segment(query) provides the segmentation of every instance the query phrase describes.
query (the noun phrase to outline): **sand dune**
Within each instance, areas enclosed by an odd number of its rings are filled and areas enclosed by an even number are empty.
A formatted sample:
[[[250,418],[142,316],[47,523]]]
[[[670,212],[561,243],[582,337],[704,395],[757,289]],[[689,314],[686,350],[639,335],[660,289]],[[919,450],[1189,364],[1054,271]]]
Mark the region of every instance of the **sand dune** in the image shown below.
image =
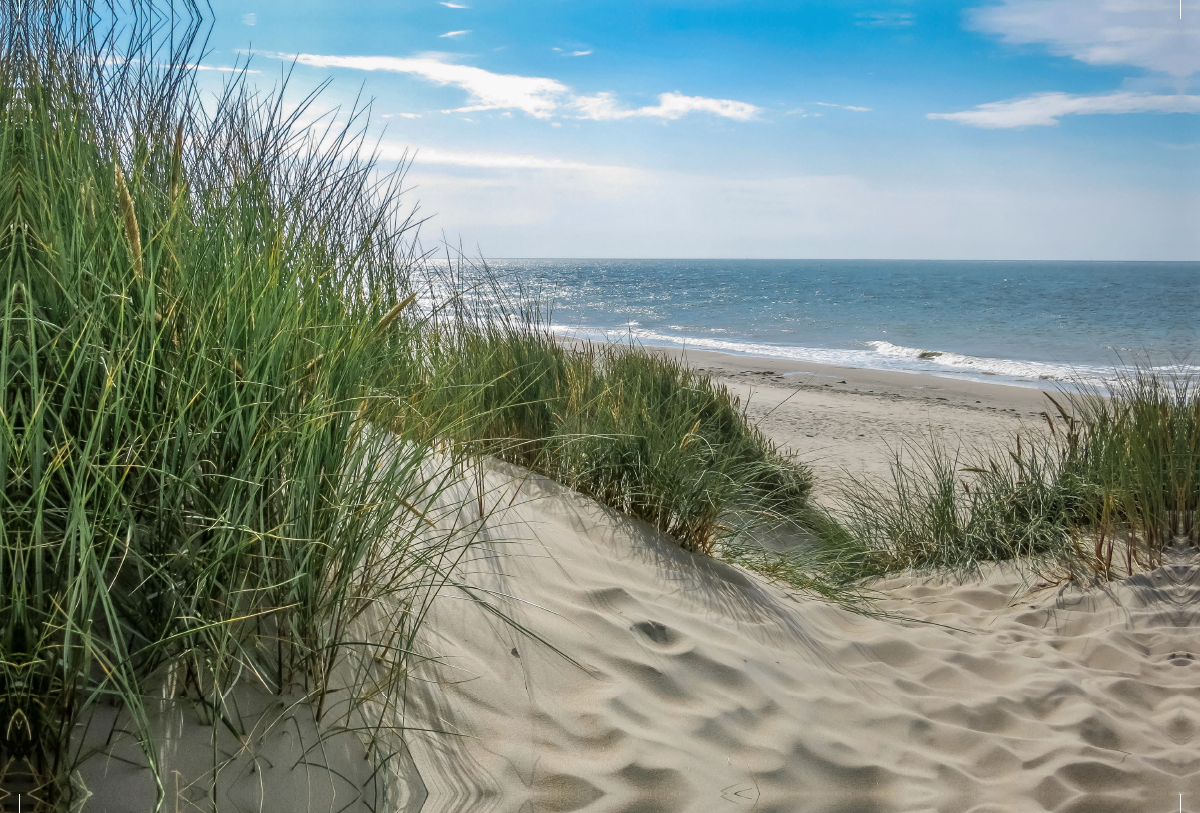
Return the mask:
[[[497,464],[487,480],[499,509],[479,530],[483,541],[469,567],[473,584],[576,663],[519,633],[471,603],[448,596],[437,603],[427,644],[443,656],[415,692],[409,722],[461,734],[413,736],[414,756],[428,790],[425,810],[681,813],[743,809],[763,811],[1167,811],[1200,809],[1200,651],[1192,634],[1200,572],[1189,553],[1176,553],[1166,567],[1097,592],[1033,588],[1014,570],[996,567],[971,584],[942,583],[909,577],[883,582],[881,609],[912,617],[908,623],[862,617],[788,591],[724,564],[682,552],[648,528],[538,477],[529,479],[512,508],[504,508],[523,472]]]
[[[386,776],[373,774],[358,742],[347,732],[313,751],[316,732],[303,704],[292,707],[285,725],[263,723],[253,741],[227,741],[219,810],[370,810],[385,796],[404,813],[584,811],[588,813],[702,813],[738,809],[787,813],[950,813],[1016,811],[1167,813],[1200,808],[1200,646],[1192,632],[1200,599],[1200,563],[1191,549],[1171,551],[1163,568],[1098,590],[1038,586],[1013,567],[993,566],[968,584],[907,576],[878,583],[879,610],[910,619],[898,621],[856,615],[720,562],[683,552],[653,529],[526,471],[493,462],[486,477],[487,521],[481,521],[468,476],[442,502],[462,509],[437,521],[481,540],[459,575],[525,632],[452,590],[436,600],[423,644],[438,660],[418,670],[404,721],[415,765],[390,764]],[[929,434],[969,446],[1027,425],[1044,398],[1039,392],[860,372],[838,390],[818,382],[795,384],[781,372],[726,359],[703,360],[733,386],[754,391],[764,429],[782,444],[830,469],[877,475],[886,471],[887,439]],[[211,732],[174,706],[164,718],[160,764],[169,769],[168,797],[186,809],[208,809],[205,779],[212,766]],[[86,776],[96,810],[143,810],[155,789],[127,741],[125,759],[92,761]],[[838,443],[821,447],[823,426]]]

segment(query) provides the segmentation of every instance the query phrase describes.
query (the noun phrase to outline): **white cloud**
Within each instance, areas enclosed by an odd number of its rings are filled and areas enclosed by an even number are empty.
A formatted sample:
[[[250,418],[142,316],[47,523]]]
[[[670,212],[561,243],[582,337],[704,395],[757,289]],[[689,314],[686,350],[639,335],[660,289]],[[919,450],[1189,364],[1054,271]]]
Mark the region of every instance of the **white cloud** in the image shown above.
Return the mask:
[[[1189,0],[1182,5],[1182,20],[1178,19],[1180,5],[1172,0],[1003,0],[1001,4],[973,10],[968,19],[975,29],[1000,36],[1003,41],[1015,44],[1045,44],[1051,52],[1095,65],[1130,65],[1183,78],[1200,72],[1200,0]]]
[[[659,104],[639,108],[625,109],[619,108],[614,93],[604,92],[588,96],[580,96],[573,99],[571,105],[581,112],[580,118],[599,120],[614,120],[638,117],[651,117],[675,120],[691,112],[705,112],[739,121],[749,121],[754,119],[763,111],[757,106],[739,101],[688,96],[678,93],[659,94]]]
[[[421,118],[423,114],[411,113],[401,113],[397,114],[404,118],[411,119]]]
[[[591,55],[593,52],[592,48],[585,50],[578,50],[571,53],[570,55],[575,57]]]
[[[926,118],[947,120],[976,127],[993,129],[1057,125],[1059,116],[1071,115],[1146,113],[1200,113],[1200,95],[1161,95],[1123,91],[1100,95],[1075,95],[1058,92],[1041,93],[1021,98],[983,104],[972,110],[953,113],[929,113]]]
[[[464,5],[458,4],[451,2],[443,2],[438,3],[445,7],[453,9],[468,9],[471,7]]]
[[[455,38],[460,37],[467,34],[472,32],[469,30],[459,30],[447,32],[439,36],[439,38]]]
[[[336,56],[299,54],[294,57],[297,63],[314,67],[346,68],[371,71],[387,71],[418,75],[439,85],[455,85],[469,94],[469,105],[449,112],[469,112],[499,109],[518,109],[538,118],[547,118],[557,109],[560,97],[570,91],[567,87],[553,79],[493,73],[477,67],[455,64],[428,57],[419,58]],[[286,59],[286,55],[274,55]]]
[[[870,112],[871,108],[859,106],[835,104],[834,103],[818,102],[814,102],[813,104],[821,106],[842,109],[857,112]]]
[[[908,12],[860,12],[855,16],[859,19],[856,24],[877,27],[907,27],[913,24],[913,14]]]
[[[623,166],[594,164],[551,157],[523,154],[513,154],[476,151],[459,151],[413,147],[397,141],[381,141],[373,147],[373,153],[382,161],[410,161],[417,165],[462,167],[466,168],[521,171],[528,170],[576,173],[587,173],[611,182],[630,183],[648,174],[642,170]]]
[[[548,118],[565,108],[580,111],[579,118],[602,120],[650,117],[674,120],[693,112],[704,112],[738,121],[755,120],[763,110],[753,104],[732,100],[683,95],[679,92],[659,94],[657,105],[628,109],[619,107],[615,94],[608,92],[587,96],[573,95],[570,88],[554,79],[494,73],[480,68],[448,62],[440,54],[409,58],[374,56],[350,56],[264,53],[265,56],[287,60],[292,59],[299,64],[316,67],[398,72],[420,76],[439,85],[455,85],[469,93],[468,105],[444,111],[450,113],[466,113],[490,110],[520,110],[538,118]]]
[[[237,73],[258,74],[260,71],[238,66],[212,66],[200,64],[184,64],[175,66],[197,71],[209,71],[229,73]]]
[[[256,26],[256,14],[252,12],[242,15],[241,20],[242,24],[249,26]]]

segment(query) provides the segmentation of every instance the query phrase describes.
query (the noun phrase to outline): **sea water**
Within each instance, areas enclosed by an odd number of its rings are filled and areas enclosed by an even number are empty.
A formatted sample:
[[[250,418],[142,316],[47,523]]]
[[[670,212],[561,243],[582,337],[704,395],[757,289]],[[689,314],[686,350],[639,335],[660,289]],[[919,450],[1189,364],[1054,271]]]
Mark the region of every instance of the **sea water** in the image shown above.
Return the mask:
[[[652,346],[674,346],[873,369],[921,372],[987,381],[1043,386],[1106,378],[1116,365],[1200,369],[1200,263],[823,260],[625,260],[527,259],[488,261],[493,273],[552,304],[551,323],[556,332],[592,339],[629,340]]]

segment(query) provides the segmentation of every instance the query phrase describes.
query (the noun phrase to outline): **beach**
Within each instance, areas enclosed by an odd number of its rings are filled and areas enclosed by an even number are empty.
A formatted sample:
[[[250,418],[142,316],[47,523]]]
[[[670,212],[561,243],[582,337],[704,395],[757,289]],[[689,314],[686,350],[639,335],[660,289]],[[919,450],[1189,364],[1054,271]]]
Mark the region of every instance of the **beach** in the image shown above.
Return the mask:
[[[1200,576],[1191,548],[1151,575],[1090,592],[1043,584],[1011,565],[987,565],[971,580],[902,575],[875,584],[889,618],[864,617],[719,561],[686,553],[650,528],[525,471],[498,464],[489,467],[485,492],[501,508],[477,528],[482,542],[466,569],[511,618],[544,639],[539,642],[468,601],[441,600],[429,620],[427,644],[438,658],[421,669],[408,707],[410,725],[443,733],[411,732],[410,746],[427,795],[424,810],[551,811],[678,813],[745,809],[783,813],[1056,811],[1152,811],[1193,809],[1200,792],[1198,656],[1188,634]]]
[[[786,812],[1159,811],[1200,796],[1200,766],[1194,737],[1200,730],[1199,654],[1186,636],[1200,580],[1193,548],[1169,553],[1169,567],[1099,590],[1047,583],[1017,565],[989,563],[967,580],[927,574],[901,574],[870,585],[880,599],[870,608],[894,617],[867,617],[714,559],[688,554],[650,528],[519,469],[495,463],[486,482],[500,510],[483,524],[487,540],[467,569],[513,618],[545,638],[537,642],[463,601],[442,602],[432,617],[430,644],[441,658],[424,673],[413,716],[454,736],[420,736],[412,749],[433,809],[679,812],[746,809]],[[687,361],[717,377],[748,404],[747,412],[774,440],[816,468],[820,496],[830,476],[886,476],[890,450],[931,436],[966,454],[1014,432],[1042,431],[1046,394],[1036,389],[689,350]]]
[[[429,610],[401,714],[405,748],[387,771],[392,809],[413,813],[483,812],[690,813],[741,809],[779,813],[1077,813],[1193,811],[1200,794],[1200,656],[1189,634],[1200,589],[1200,563],[1192,546],[1170,549],[1161,569],[1097,589],[1047,582],[1020,564],[987,562],[972,576],[903,572],[869,584],[875,599],[864,614],[712,557],[687,552],[655,529],[523,468],[492,460],[445,491],[428,517],[475,540],[458,569],[461,585],[444,590]],[[884,475],[887,447],[929,432],[978,450],[981,434],[1037,424],[1038,391],[837,368],[807,369],[801,384],[774,360],[690,353],[690,359],[752,397],[749,415],[772,413],[772,434],[799,454],[819,456],[827,470]],[[261,810],[372,808],[359,787],[375,787],[353,737],[332,738],[297,758],[289,726],[267,727],[239,747],[223,795]],[[145,773],[93,763],[88,786],[115,798],[111,784],[137,779],[149,799]],[[207,758],[187,739],[167,736],[174,764],[203,777]],[[833,442],[787,440],[813,416]]]
[[[1005,384],[994,384],[922,373],[861,369],[690,349],[661,351],[685,359],[689,364],[722,382],[746,407],[747,415],[771,440],[813,468],[820,482],[831,484],[846,475],[888,476],[892,456],[907,444],[919,445],[931,439],[965,455],[986,450],[992,442],[1008,441],[1019,432],[1043,432],[1047,428],[1042,412],[1055,411],[1046,394],[1058,395],[1057,391]]]

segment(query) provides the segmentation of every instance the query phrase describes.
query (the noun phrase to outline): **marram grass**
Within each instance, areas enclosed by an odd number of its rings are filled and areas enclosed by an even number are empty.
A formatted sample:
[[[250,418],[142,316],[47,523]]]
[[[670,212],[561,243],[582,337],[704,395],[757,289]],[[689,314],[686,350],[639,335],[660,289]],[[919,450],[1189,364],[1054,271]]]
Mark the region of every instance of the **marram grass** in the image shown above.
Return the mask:
[[[442,409],[461,410],[451,423],[459,428],[463,441],[542,474],[657,527],[687,549],[711,555],[723,541],[753,528],[764,530],[786,524],[805,526],[817,517],[810,506],[811,476],[807,469],[785,458],[746,418],[737,400],[722,386],[667,356],[623,345],[565,346],[531,320],[515,330],[510,327],[442,334],[430,354],[446,384],[438,390],[453,402]]]
[[[1118,369],[1105,389],[1079,387],[1075,392],[1047,395],[1046,424],[1014,439],[1013,443],[965,460],[951,456],[936,442],[906,447],[894,462],[890,483],[854,481],[843,491],[839,519],[846,534],[840,544],[856,552],[861,576],[908,568],[970,571],[984,561],[1029,560],[1050,580],[1106,580],[1158,567],[1167,545],[1200,545],[1200,387],[1183,367],[1176,370]]]
[[[136,39],[123,61],[66,24],[58,4],[25,8],[25,19],[6,18],[0,78],[0,454],[4,481],[0,521],[0,772],[24,776],[33,799],[63,809],[82,801],[72,773],[82,757],[76,728],[99,706],[118,706],[161,784],[143,699],[165,672],[183,675],[183,692],[217,724],[235,728],[227,701],[239,681],[281,694],[301,690],[323,716],[335,668],[355,645],[348,631],[368,612],[393,633],[385,652],[351,695],[402,694],[419,620],[467,542],[417,522],[411,507],[430,504],[444,485],[428,473],[435,449],[428,439],[384,432],[361,419],[373,401],[396,397],[412,366],[412,254],[408,222],[394,217],[396,185],[377,186],[345,133],[307,142],[277,105],[259,101],[236,82],[207,115],[189,83]]]
[[[379,174],[350,127],[317,131],[296,125],[306,108],[284,110],[282,93],[258,97],[236,76],[213,104],[202,105],[191,73],[189,43],[161,50],[163,15],[148,3],[137,5],[119,40],[98,29],[97,7],[44,2],[4,18],[0,42],[0,467],[0,773],[21,779],[48,808],[70,808],[85,797],[74,770],[87,756],[78,733],[97,708],[117,709],[166,799],[145,698],[169,676],[215,729],[239,730],[230,701],[239,686],[308,698],[320,723],[368,730],[373,744],[395,728],[422,621],[434,596],[449,586],[472,538],[428,514],[471,458],[493,455],[528,466],[658,527],[691,551],[728,553],[750,533],[811,525],[808,472],[785,459],[753,428],[725,390],[679,364],[632,347],[567,350],[542,327],[536,304],[487,310],[467,306],[457,282],[440,302],[417,301],[431,275],[399,196],[401,178]],[[355,640],[367,617],[388,633],[385,644]],[[346,663],[356,682],[333,703],[334,675]]]

